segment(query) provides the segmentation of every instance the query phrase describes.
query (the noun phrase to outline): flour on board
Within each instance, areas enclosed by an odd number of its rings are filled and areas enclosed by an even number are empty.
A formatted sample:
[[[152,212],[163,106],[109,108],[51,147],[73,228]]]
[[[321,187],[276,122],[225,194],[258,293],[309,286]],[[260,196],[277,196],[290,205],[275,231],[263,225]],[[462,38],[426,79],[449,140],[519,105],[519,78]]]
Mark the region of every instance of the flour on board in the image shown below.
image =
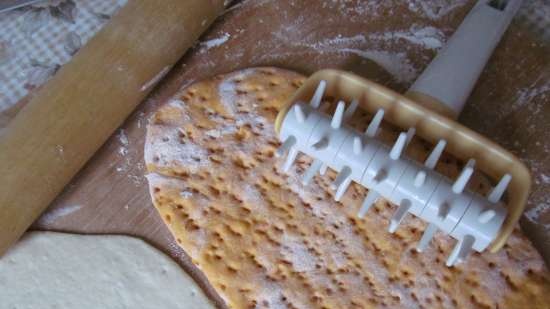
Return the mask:
[[[50,224],[54,223],[57,219],[64,217],[74,212],[79,210],[82,206],[83,205],[69,205],[67,206],[63,206],[52,210],[47,212],[38,219],[38,223],[41,224]]]
[[[398,82],[410,82],[414,80],[419,73],[417,69],[413,66],[405,53],[393,53],[381,50],[362,50],[350,48],[344,48],[339,51],[355,54],[364,58],[369,59],[377,63],[392,75]]]
[[[540,222],[540,216],[544,214],[549,211],[550,211],[550,201],[545,201],[547,202],[542,202],[528,210],[524,213],[525,217],[534,223],[536,223]],[[550,223],[547,223],[542,225],[547,229],[550,229]]]
[[[436,50],[440,49],[444,44],[445,40],[445,36],[441,30],[431,26],[421,27],[417,25],[412,25],[408,30],[392,31],[388,31],[384,33],[380,34],[374,34],[369,36],[369,38],[374,39],[387,40],[385,41],[403,39],[411,43],[427,49],[431,49]]]
[[[231,36],[229,33],[225,32],[224,34],[217,38],[212,39],[200,43],[201,48],[201,52],[204,52],[212,48],[217,47],[223,44],[229,40]]]
[[[408,0],[408,7],[412,12],[419,13],[433,20],[437,20],[447,15],[455,9],[464,5],[468,3],[468,0]]]
[[[119,147],[118,152],[121,156],[126,156],[128,152],[128,148],[129,142],[128,138],[124,130],[125,129],[120,129],[120,130],[117,136],[118,138],[118,140],[121,146]]]
[[[340,34],[331,38],[310,42],[306,40],[292,40],[292,36],[289,32],[296,30],[286,27],[279,32],[275,32],[275,36],[280,40],[291,45],[308,48],[317,53],[336,53],[353,54],[366,59],[373,61],[382,67],[395,78],[396,82],[411,83],[420,73],[420,68],[415,67],[409,58],[407,51],[411,46],[423,49],[434,50],[439,50],[445,43],[446,39],[444,34],[441,30],[434,27],[428,26],[423,27],[418,25],[413,25],[407,29],[397,30],[393,30],[371,34],[366,36],[361,34],[350,36],[344,36]]]

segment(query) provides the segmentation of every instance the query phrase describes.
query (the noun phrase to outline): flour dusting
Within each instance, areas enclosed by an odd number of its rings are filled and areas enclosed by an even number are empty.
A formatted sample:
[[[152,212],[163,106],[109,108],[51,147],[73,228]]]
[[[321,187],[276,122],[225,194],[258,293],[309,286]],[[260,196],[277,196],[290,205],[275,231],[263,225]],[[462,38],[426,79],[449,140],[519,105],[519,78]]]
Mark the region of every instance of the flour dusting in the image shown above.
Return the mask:
[[[117,136],[118,138],[118,140],[121,146],[119,147],[118,152],[121,156],[126,156],[128,153],[128,149],[129,141],[124,129],[120,129],[120,130]]]
[[[120,129],[118,136],[119,141],[121,145],[126,146],[128,146],[129,142],[129,141],[124,129]]]
[[[520,89],[517,93],[516,103],[514,105],[515,108],[518,108],[530,103],[536,98],[540,96],[544,100],[550,91],[550,80],[545,77],[541,75],[534,83],[527,87]],[[543,83],[538,86],[538,82],[546,79],[546,82]]]
[[[315,265],[317,262],[317,258],[307,250],[309,249],[298,239],[294,239],[291,237],[285,235],[283,239],[283,243],[281,252],[283,256],[289,260],[292,264],[295,270],[299,272],[307,271],[311,271],[315,269]]]
[[[526,211],[524,214],[525,217],[534,223],[539,224],[541,220],[540,217],[550,211],[550,200],[547,200],[547,201],[539,203],[539,204]],[[547,223],[542,225],[547,229],[550,229],[550,223]]]
[[[83,206],[81,205],[71,205],[67,206],[61,207],[46,212],[39,218],[38,223],[46,225],[55,223],[55,221],[61,218],[69,215],[74,212],[79,210]]]
[[[374,34],[371,38],[377,38],[382,39],[388,41],[390,40],[403,39],[411,43],[422,47],[428,49],[437,50],[441,48],[444,44],[445,40],[445,36],[441,30],[430,26],[422,27],[414,24],[411,28],[406,31],[388,31],[381,35],[379,34]]]
[[[364,58],[372,60],[388,71],[398,82],[410,82],[418,76],[419,72],[411,63],[409,59],[405,53],[395,53],[379,50],[361,50],[349,48],[344,48],[340,51],[355,54]]]
[[[176,129],[165,127],[166,128],[158,127],[156,131],[163,135],[164,139],[153,139],[148,137],[149,140],[146,140],[144,153],[146,162],[154,162],[161,166],[167,167],[172,166],[175,164],[180,164],[187,167],[192,172],[196,172],[199,168],[209,166],[208,153],[205,149],[192,142],[182,143],[180,141],[180,131]],[[154,130],[152,126],[149,130]]]
[[[455,9],[464,5],[469,2],[466,0],[408,0],[408,7],[412,12],[419,13],[428,18],[434,20],[438,20],[452,12]]]
[[[191,191],[185,190],[181,192],[180,195],[181,197],[186,199],[192,197],[193,195],[193,193]]]
[[[200,44],[202,48],[201,51],[202,52],[206,51],[212,48],[220,46],[229,40],[231,36],[230,34],[226,32],[221,36],[217,38],[202,42]]]
[[[228,120],[208,107],[203,110],[214,123],[214,128],[202,132],[201,136],[191,137],[184,129],[168,125],[150,125],[146,139],[144,154],[146,162],[151,162],[159,166],[168,167],[176,165],[184,166],[192,172],[196,172],[201,168],[208,167],[211,163],[208,150],[200,146],[195,139],[219,138],[237,133],[242,126],[249,126],[261,136],[265,136],[265,132],[273,130],[273,124],[266,119],[258,115],[255,111],[256,106],[239,106],[237,102],[238,90],[238,81],[253,73],[255,69],[243,70],[238,74],[233,74],[220,84],[218,90],[219,99],[226,111],[233,119]],[[167,104],[172,108],[177,109],[183,123],[192,121],[186,103],[179,99],[173,99]],[[225,148],[237,154],[242,153],[245,158],[248,152],[255,147],[250,143],[236,142],[230,138]]]
[[[403,83],[410,83],[420,74],[421,68],[415,66],[410,59],[408,51],[411,47],[417,48],[423,50],[432,50],[437,51],[445,44],[446,38],[444,34],[440,29],[430,26],[413,25],[406,29],[390,30],[382,32],[377,32],[366,36],[361,34],[350,36],[346,36],[339,34],[333,37],[316,41],[300,40],[292,40],[295,35],[296,27],[282,27],[280,31],[274,33],[276,38],[286,43],[291,45],[309,49],[316,53],[353,54],[375,62],[387,71],[394,77],[396,81]]]

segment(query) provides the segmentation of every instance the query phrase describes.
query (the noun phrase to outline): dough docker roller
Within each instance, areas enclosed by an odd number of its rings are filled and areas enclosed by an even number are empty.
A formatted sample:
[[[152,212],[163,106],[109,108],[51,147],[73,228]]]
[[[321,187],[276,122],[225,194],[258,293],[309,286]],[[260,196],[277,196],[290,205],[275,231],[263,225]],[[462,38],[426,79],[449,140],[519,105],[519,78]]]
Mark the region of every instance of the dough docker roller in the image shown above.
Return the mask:
[[[317,173],[324,174],[329,167],[339,173],[330,187],[335,190],[334,199],[339,201],[352,181],[370,189],[357,214],[361,219],[380,196],[399,206],[390,220],[389,232],[394,233],[408,212],[425,221],[428,225],[417,245],[417,251],[424,251],[437,230],[456,238],[457,242],[446,262],[447,266],[452,266],[461,261],[473,250],[480,252],[489,247],[491,252],[496,252],[503,246],[523,212],[531,182],[528,170],[516,157],[498,145],[455,121],[488,59],[520,6],[522,1],[511,0],[504,2],[484,1],[477,2],[448,42],[404,96],[373,82],[349,73],[336,70],[320,70],[309,78],[277,116],[275,127],[282,144],[276,152],[277,156],[288,155],[282,169],[287,173],[300,152],[315,159],[303,175],[303,183],[307,185]],[[467,162],[455,180],[449,179],[434,169],[443,151]],[[435,146],[424,162],[417,162],[402,154],[415,134]],[[497,183],[486,196],[470,190],[467,186],[475,167]],[[377,140],[377,132],[382,120],[405,129],[391,146]],[[345,124],[359,106],[374,115],[365,132],[360,132]],[[321,112],[319,108],[325,96],[340,99],[332,117]],[[502,198],[506,191],[506,204]]]

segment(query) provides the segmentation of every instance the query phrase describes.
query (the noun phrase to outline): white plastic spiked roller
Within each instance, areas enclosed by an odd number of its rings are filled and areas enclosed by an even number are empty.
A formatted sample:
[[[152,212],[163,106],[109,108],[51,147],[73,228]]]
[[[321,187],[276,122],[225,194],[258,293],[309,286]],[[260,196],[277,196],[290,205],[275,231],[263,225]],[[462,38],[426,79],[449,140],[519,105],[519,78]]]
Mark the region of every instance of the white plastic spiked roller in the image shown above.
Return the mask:
[[[358,211],[358,217],[364,217],[377,198],[382,197],[399,206],[390,220],[389,232],[395,232],[408,212],[429,223],[417,246],[418,251],[424,251],[437,230],[456,238],[457,242],[446,263],[449,267],[464,259],[471,250],[482,251],[491,245],[491,251],[496,251],[503,245],[523,211],[530,186],[530,177],[527,170],[517,158],[497,145],[453,120],[460,112],[482,69],[522,1],[509,1],[503,5],[495,6],[492,1],[479,1],[449,41],[445,49],[441,51],[407,94],[408,98],[372,82],[349,73],[333,70],[320,71],[311,76],[295,95],[288,106],[281,110],[275,125],[282,144],[276,154],[280,156],[288,154],[282,169],[288,171],[300,152],[315,159],[303,176],[304,186],[318,173],[330,168],[339,173],[330,187],[335,190],[334,198],[339,201],[352,181],[370,189]],[[449,179],[434,170],[443,150],[467,162],[456,180]],[[434,148],[423,163],[404,157],[405,149],[414,135],[434,144]],[[497,181],[493,189],[486,197],[468,189],[467,185],[474,172],[475,167]],[[382,121],[388,121],[407,130],[399,134],[393,145],[387,145],[377,139],[377,132]],[[359,106],[374,114],[365,132],[360,132],[345,124]],[[326,96],[340,99],[332,116],[321,113],[318,109]],[[508,190],[507,204],[500,200]]]

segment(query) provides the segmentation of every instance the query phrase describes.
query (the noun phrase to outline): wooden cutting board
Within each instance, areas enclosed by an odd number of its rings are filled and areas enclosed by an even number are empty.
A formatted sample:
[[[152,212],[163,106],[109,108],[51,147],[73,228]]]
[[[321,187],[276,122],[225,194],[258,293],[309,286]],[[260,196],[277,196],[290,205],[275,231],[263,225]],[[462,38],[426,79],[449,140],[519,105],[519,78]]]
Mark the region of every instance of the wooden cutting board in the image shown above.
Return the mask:
[[[124,234],[142,238],[171,256],[202,283],[204,278],[196,271],[183,251],[177,246],[152,205],[144,176],[143,147],[147,121],[153,111],[180,88],[193,82],[213,75],[251,66],[276,66],[295,70],[308,74],[321,68],[332,67],[350,70],[403,92],[436,53],[437,43],[423,38],[422,31],[435,31],[441,35],[441,43],[449,37],[475,1],[464,1],[460,5],[439,7],[431,1],[421,5],[390,1],[341,1],[331,2],[321,6],[315,1],[285,1],[245,1],[228,10],[202,38],[203,44],[199,44],[184,56],[176,67],[146,100],[96,154],[73,180],[39,220],[33,225],[32,229],[101,234]],[[550,68],[550,48],[536,40],[525,25],[515,21],[489,64],[463,113],[460,121],[495,140],[523,159],[534,170],[535,184],[529,207],[535,207],[550,194],[546,175],[550,175],[550,161],[547,155],[550,137],[550,123],[544,117],[550,113],[549,76]],[[545,229],[525,219],[524,227],[533,236],[545,237]],[[391,72],[407,78],[397,79],[383,69],[384,65]],[[203,286],[209,295],[219,300],[208,286]],[[548,223],[550,218],[539,217],[539,222]]]

